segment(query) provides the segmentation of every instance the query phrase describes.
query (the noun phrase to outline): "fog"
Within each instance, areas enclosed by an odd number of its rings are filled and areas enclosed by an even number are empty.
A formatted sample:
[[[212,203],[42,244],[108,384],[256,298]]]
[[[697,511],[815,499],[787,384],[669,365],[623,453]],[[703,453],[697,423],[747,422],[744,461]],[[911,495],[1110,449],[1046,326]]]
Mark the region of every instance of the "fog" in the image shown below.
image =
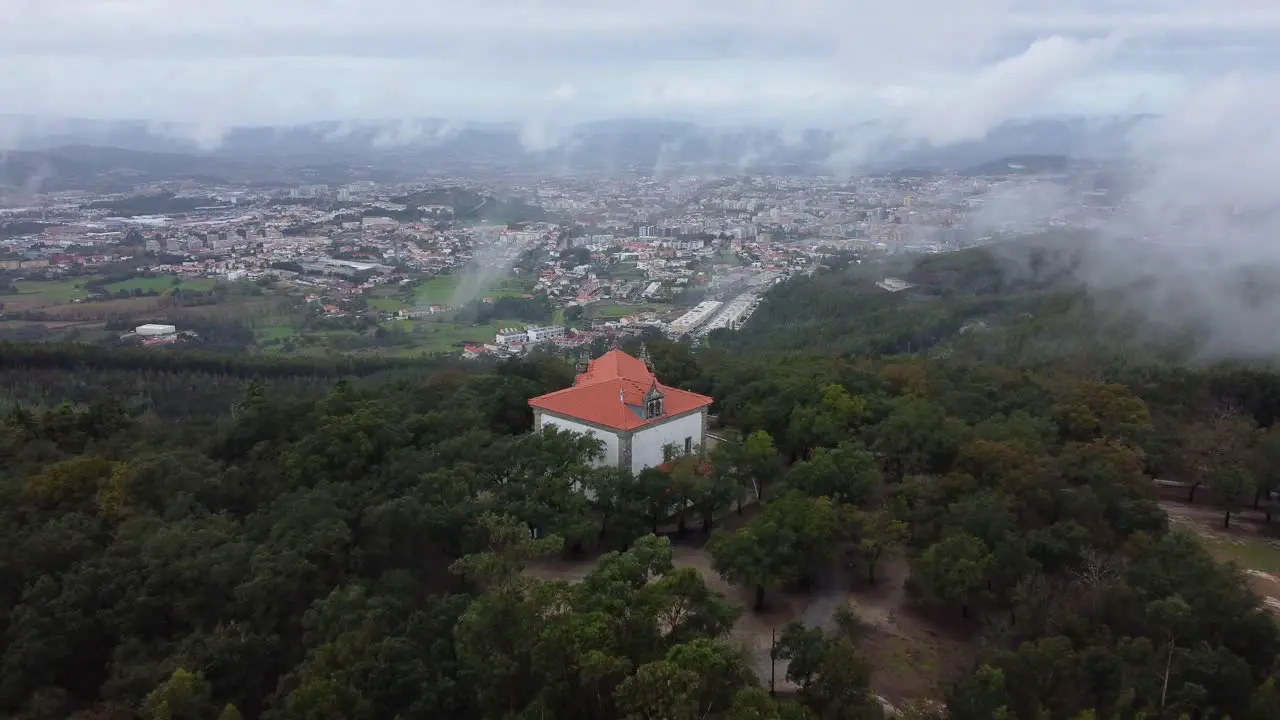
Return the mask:
[[[1128,134],[1122,155],[1113,164],[1121,192],[1112,212],[1091,213],[1090,241],[1080,244],[1074,273],[1087,289],[1111,304],[1108,310],[1137,312],[1144,320],[1144,339],[1159,340],[1193,335],[1199,340],[1193,355],[1200,360],[1280,358],[1280,131],[1275,120],[1280,107],[1279,87],[1271,77],[1233,74],[1204,81],[1184,102],[1164,115],[1138,123]],[[1052,220],[1079,213],[1086,200],[1083,188],[1045,182],[994,187],[971,220],[973,232],[1031,232]]]

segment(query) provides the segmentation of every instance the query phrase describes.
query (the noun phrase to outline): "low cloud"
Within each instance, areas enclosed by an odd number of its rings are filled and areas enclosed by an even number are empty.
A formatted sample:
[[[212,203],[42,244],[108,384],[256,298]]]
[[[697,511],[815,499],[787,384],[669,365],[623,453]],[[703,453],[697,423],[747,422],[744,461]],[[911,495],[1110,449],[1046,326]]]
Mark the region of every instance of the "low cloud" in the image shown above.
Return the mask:
[[[1065,84],[1097,68],[1116,53],[1122,43],[1118,37],[1096,40],[1084,40],[1055,36],[1033,42],[1023,53],[988,66],[911,117],[900,131],[900,140],[938,146],[982,139],[1005,121],[1031,111]]]
[[[1137,124],[1127,136],[1123,155],[1113,167],[1120,198],[1110,214],[1094,215],[1089,239],[1078,247],[1074,276],[1108,304],[1108,309],[1134,311],[1144,318],[1148,339],[1166,341],[1194,335],[1201,342],[1194,350],[1200,359],[1275,359],[1280,357],[1280,291],[1273,280],[1280,272],[1280,131],[1274,119],[1280,111],[1280,83],[1275,76],[1235,74],[1205,82],[1169,113]],[[1088,200],[1080,189],[1045,183],[1038,185],[1015,184],[995,191],[973,219],[976,230],[1030,230],[1079,211]]]
[[[181,142],[203,152],[211,152],[220,148],[230,129],[216,122],[208,121],[204,122],[149,122],[146,129],[151,135]]]

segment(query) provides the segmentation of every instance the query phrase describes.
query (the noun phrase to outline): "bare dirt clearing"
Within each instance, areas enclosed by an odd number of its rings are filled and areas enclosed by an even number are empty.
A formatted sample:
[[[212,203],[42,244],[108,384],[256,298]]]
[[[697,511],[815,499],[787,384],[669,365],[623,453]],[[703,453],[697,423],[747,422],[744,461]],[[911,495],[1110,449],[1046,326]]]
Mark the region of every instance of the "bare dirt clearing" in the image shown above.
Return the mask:
[[[1280,616],[1280,540],[1275,537],[1273,528],[1268,526],[1263,515],[1252,512],[1233,514],[1230,529],[1222,528],[1222,512],[1216,509],[1169,501],[1160,504],[1174,525],[1189,530],[1199,537],[1210,554],[1221,561],[1234,563],[1244,570],[1255,590],[1262,598],[1267,608]]]
[[[966,670],[973,655],[966,632],[952,630],[913,611],[902,586],[910,570],[904,557],[886,557],[878,571],[880,577],[875,587],[854,583],[859,588],[852,592],[847,578],[837,578],[809,594],[770,592],[763,613],[751,612],[755,592],[725,582],[713,569],[710,554],[701,548],[673,545],[673,563],[678,567],[694,567],[711,587],[746,609],[731,632],[731,641],[744,648],[762,684],[767,687],[772,679],[778,692],[791,692],[797,688],[786,680],[786,662],[771,663],[770,650],[774,635],[794,619],[809,625],[830,628],[837,608],[847,605],[867,626],[867,634],[860,644],[873,668],[872,689],[888,704],[920,699],[942,700],[944,689]],[[526,575],[546,580],[580,581],[595,566],[595,560],[576,562],[549,560],[527,568]]]

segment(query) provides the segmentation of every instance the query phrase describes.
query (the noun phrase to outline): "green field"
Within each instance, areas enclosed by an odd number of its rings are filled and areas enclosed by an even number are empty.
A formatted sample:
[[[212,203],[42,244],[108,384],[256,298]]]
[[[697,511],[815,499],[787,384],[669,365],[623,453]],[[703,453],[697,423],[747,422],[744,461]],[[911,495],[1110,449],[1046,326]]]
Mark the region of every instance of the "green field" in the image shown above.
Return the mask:
[[[215,287],[216,281],[209,278],[192,278],[166,275],[153,277],[140,277],[109,284],[103,287],[112,294],[122,291],[131,292],[137,290],[144,292],[154,291],[158,293],[173,288],[177,288],[196,291],[208,291]]]
[[[374,296],[365,298],[370,308],[383,312],[396,312],[403,308],[406,304],[394,297],[385,297]]]
[[[255,334],[260,345],[261,344],[276,341],[281,341],[288,338],[294,337],[297,333],[294,327],[287,325],[273,325],[255,328]]]
[[[462,274],[437,276],[419,283],[414,291],[414,302],[415,306],[446,305],[456,301],[458,291],[466,280],[466,276]],[[530,285],[526,281],[514,278],[500,278],[467,294],[473,294],[477,297],[517,297],[529,293]]]
[[[426,319],[412,323],[411,332],[414,342],[411,347],[413,352],[451,352],[460,350],[456,343],[471,342],[484,343],[493,342],[496,332],[500,329],[510,327],[524,327],[527,323],[515,320],[505,320],[483,325],[461,325],[451,322]]]
[[[52,281],[18,281],[13,284],[19,291],[17,298],[24,300],[47,302],[65,302],[80,298],[85,298],[89,295],[84,289],[84,284],[90,281],[94,278],[81,277]]]
[[[366,295],[366,300],[370,308],[383,312],[393,313],[404,308],[423,308],[435,305],[448,306],[458,300],[459,290],[467,280],[465,274],[432,276],[420,281],[413,287],[411,296],[407,300],[402,297],[403,289],[399,286],[382,286]],[[467,288],[466,294],[472,298],[489,297],[496,298],[521,296],[530,292],[533,281],[508,277],[497,279],[481,288]]]

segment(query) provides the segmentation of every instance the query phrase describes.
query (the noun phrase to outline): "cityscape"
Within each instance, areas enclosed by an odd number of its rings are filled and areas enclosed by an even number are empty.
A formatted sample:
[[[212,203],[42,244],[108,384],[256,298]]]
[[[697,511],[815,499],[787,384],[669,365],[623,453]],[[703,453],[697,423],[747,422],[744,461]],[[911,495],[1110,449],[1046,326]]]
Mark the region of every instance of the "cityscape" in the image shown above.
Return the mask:
[[[126,339],[154,344],[200,342],[198,328],[182,327],[186,295],[217,292],[221,304],[249,301],[252,311],[228,314],[253,326],[248,346],[267,352],[451,353],[465,358],[520,355],[537,346],[569,353],[648,331],[699,342],[718,331],[735,331],[748,323],[770,287],[796,274],[810,273],[826,259],[844,254],[865,259],[946,252],[990,241],[1003,233],[1030,232],[1084,222],[1085,210],[1060,209],[1029,224],[1001,220],[990,206],[1065,183],[1063,172],[1035,173],[1013,162],[992,166],[991,175],[947,173],[923,178],[861,176],[843,181],[811,177],[741,176],[661,180],[645,177],[599,180],[547,179],[529,183],[495,178],[479,186],[462,177],[396,184],[362,182],[253,188],[180,182],[142,184],[124,192],[59,191],[32,195],[0,209],[0,265],[10,279],[0,329],[10,337],[120,338],[105,322],[126,313],[139,325],[159,323],[176,329],[164,336],[128,334]],[[893,293],[902,281],[887,277],[880,286]],[[178,304],[163,299],[177,292]]]

